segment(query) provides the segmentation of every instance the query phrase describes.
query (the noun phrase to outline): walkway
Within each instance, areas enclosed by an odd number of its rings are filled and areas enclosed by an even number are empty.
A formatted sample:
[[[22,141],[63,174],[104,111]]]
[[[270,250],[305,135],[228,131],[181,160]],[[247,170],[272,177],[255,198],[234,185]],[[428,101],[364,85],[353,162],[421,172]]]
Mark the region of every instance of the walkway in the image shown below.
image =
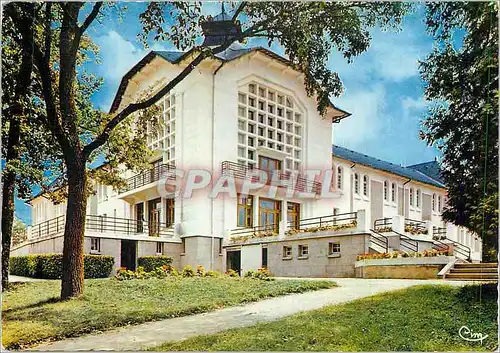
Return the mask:
[[[43,279],[39,279],[35,278],[18,276],[14,275],[9,275],[9,282],[15,283],[20,282],[32,282],[43,281]]]
[[[49,351],[64,350],[68,351],[87,350],[138,350],[159,345],[164,342],[182,340],[193,336],[216,333],[227,329],[250,326],[260,322],[273,321],[299,312],[317,309],[329,305],[342,303],[369,296],[386,291],[396,290],[420,284],[437,284],[462,285],[466,282],[447,282],[440,280],[400,280],[337,278],[333,280],[341,286],[337,288],[329,289],[268,299],[245,305],[218,310],[213,312],[146,323],[138,325],[125,327],[102,333],[73,338],[38,346],[29,350]]]

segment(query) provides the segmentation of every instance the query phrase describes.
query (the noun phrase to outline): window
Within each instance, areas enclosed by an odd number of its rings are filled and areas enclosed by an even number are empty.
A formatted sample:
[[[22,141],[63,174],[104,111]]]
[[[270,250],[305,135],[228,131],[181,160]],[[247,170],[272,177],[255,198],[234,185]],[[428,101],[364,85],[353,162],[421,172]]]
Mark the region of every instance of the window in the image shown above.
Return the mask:
[[[433,194],[432,197],[432,211],[435,211],[436,207],[436,194]]]
[[[416,194],[416,207],[419,208],[420,206],[420,189],[417,189]]]
[[[307,257],[309,255],[308,246],[309,245],[299,245],[298,247],[299,257]]]
[[[156,245],[156,253],[159,255],[163,254],[163,250],[164,244],[161,242],[157,242]]]
[[[383,193],[384,197],[384,200],[388,201],[388,191],[389,185],[388,181],[384,181],[384,189]]]
[[[302,113],[292,97],[287,96],[271,89],[265,85],[254,82],[251,83],[240,87],[238,94],[238,121],[243,123],[238,128],[238,136],[239,146],[245,149],[245,153],[239,156],[239,160],[242,160],[247,163],[251,161],[256,165],[258,162],[256,153],[251,154],[246,152],[249,146],[244,146],[244,141],[249,139],[255,132],[260,138],[255,141],[254,146],[265,146],[268,148],[279,151],[284,151],[290,148],[296,148],[282,161],[287,170],[291,170],[300,166],[302,152],[301,148],[303,131],[302,120]],[[258,126],[253,124],[258,122]]]
[[[274,231],[274,232],[278,233],[279,229],[279,223],[281,220],[281,201],[270,199],[265,198],[261,197],[259,200],[259,225],[262,230]]]
[[[300,221],[300,204],[297,203],[287,202],[287,222],[289,223],[289,227],[293,229],[299,229]]]
[[[337,189],[341,190],[342,188],[343,181],[342,168],[343,167],[339,166],[337,168]]]
[[[281,161],[276,159],[268,158],[269,157],[260,156],[259,159],[259,169],[260,169],[271,172],[275,170],[281,170]],[[268,176],[271,177],[271,175]]]
[[[359,194],[359,176],[356,172],[354,175],[354,192],[357,194]]]
[[[369,176],[365,175],[363,177],[363,194],[364,196],[368,196],[368,177]]]
[[[249,195],[244,195],[238,194],[237,215],[237,226],[242,227],[253,227],[253,196]]]
[[[328,255],[332,255],[335,254],[340,253],[340,243],[334,242],[330,243],[329,242]]]
[[[94,252],[100,252],[100,238],[91,238],[91,251]]]
[[[440,213],[442,209],[442,205],[441,203],[442,199],[441,196],[438,196],[438,210]]]
[[[396,183],[392,183],[391,196],[391,200],[392,202],[396,202]]]
[[[268,258],[268,249],[267,247],[263,247],[262,249],[261,258],[262,268],[267,268]]]
[[[283,257],[286,258],[292,257],[292,247],[290,246],[284,246],[283,249]]]
[[[223,238],[219,238],[219,255],[222,255],[223,253]]]
[[[181,238],[181,254],[185,254],[186,249],[185,242],[185,238]]]
[[[409,191],[409,202],[410,206],[413,206],[414,204],[414,198],[413,194],[414,192],[413,188],[410,188]]]

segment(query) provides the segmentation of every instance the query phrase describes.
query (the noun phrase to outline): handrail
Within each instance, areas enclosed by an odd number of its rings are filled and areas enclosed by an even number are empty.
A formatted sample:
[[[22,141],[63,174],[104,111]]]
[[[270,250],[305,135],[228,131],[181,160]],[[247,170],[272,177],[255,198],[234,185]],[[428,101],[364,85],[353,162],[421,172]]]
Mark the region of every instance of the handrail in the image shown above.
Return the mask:
[[[268,176],[267,184],[271,184],[286,187],[293,186],[296,190],[304,192],[312,192],[316,194],[321,194],[321,183],[319,182],[309,180],[304,176],[298,173],[296,179],[292,178],[293,174],[292,172],[285,172],[276,170],[272,171],[256,168],[252,168],[235,162],[223,161],[221,165],[222,171],[222,175],[227,176],[233,176],[237,178],[244,179],[250,178],[253,180],[258,180],[259,176],[249,176],[248,172],[260,171],[266,173]],[[277,173],[277,180],[273,180],[273,173]]]
[[[136,189],[148,184],[161,180],[163,178],[171,179],[175,179],[175,174],[170,172],[176,169],[175,165],[165,164],[156,164],[153,168],[137,174],[134,176],[126,180],[127,185],[119,190],[119,193],[122,193]]]
[[[406,235],[393,230],[391,231],[394,233],[395,233],[400,236],[400,246],[404,247],[410,251],[414,252],[418,252],[418,241],[415,240],[407,236]]]
[[[250,236],[255,237],[262,235],[262,233],[272,233],[272,235],[278,235],[279,231],[279,223],[273,223],[275,224],[264,225],[242,228],[242,227],[231,230],[231,235],[244,236],[252,235]]]
[[[302,229],[306,226],[311,226],[316,225],[320,227],[325,226],[330,226],[339,225],[346,221],[355,221],[357,218],[357,212],[350,212],[348,213],[337,214],[308,218],[299,220],[298,228]],[[287,225],[293,226],[295,222],[290,220]]]
[[[374,244],[383,248],[385,253],[386,252],[388,251],[388,238],[382,234],[377,232],[375,229],[370,229],[371,233],[372,232],[369,239],[371,244]],[[377,234],[377,236],[376,237],[373,233]]]
[[[85,230],[89,231],[104,232],[110,232],[130,235],[146,233],[150,236],[160,236],[165,235],[170,236],[174,235],[172,224],[164,222],[160,222],[151,220],[147,221],[143,221],[132,219],[115,217],[111,217],[99,215],[86,215]],[[66,219],[66,215],[62,215],[48,220],[31,227],[29,232],[31,238],[40,238],[64,233]]]
[[[391,226],[392,228],[392,218],[385,217],[385,218],[376,219],[374,222],[374,227],[375,231],[378,227],[387,227]]]

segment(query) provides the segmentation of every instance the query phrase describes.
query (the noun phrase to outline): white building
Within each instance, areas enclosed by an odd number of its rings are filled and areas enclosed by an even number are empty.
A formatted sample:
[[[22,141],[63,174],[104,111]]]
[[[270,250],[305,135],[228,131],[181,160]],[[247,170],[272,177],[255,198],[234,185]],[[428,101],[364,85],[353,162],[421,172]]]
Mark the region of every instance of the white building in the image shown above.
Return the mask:
[[[357,221],[355,227],[342,230],[323,229],[315,233],[315,237],[342,239],[343,245],[327,244],[328,260],[342,262],[342,271],[326,271],[326,275],[353,275],[349,268],[353,255],[369,251],[386,251],[397,248],[376,249],[365,240],[373,237],[374,221],[389,217],[396,231],[400,222],[404,233],[405,218],[421,227],[447,228],[447,242],[460,243],[471,249],[471,259],[480,260],[481,244],[474,235],[442,222],[440,214],[445,204],[446,190],[443,184],[412,167],[403,168],[335,146],[332,153],[332,125],[351,115],[331,104],[325,116],[320,116],[317,110],[315,97],[308,97],[303,84],[304,74],[292,68],[288,60],[264,48],[244,48],[234,45],[226,51],[202,63],[168,95],[161,100],[163,130],[148,136],[148,146],[155,151],[151,170],[135,175],[129,171],[124,172],[129,187],[119,191],[99,184],[97,195],[89,197],[85,251],[115,255],[115,267],[125,266],[134,269],[138,256],[165,254],[173,256],[175,266],[202,265],[206,268],[223,271],[231,267],[243,270],[265,266],[276,259],[278,247],[269,245],[286,241],[290,229],[307,227],[324,215],[323,224],[331,225]],[[120,111],[129,103],[153,94],[188,65],[195,52],[166,52],[152,51],[123,77],[110,112]],[[55,206],[42,194],[31,199],[32,219],[28,242],[13,250],[13,255],[44,252],[62,252],[65,204]],[[309,186],[314,195],[308,198],[286,195],[281,187],[277,196],[269,198],[268,191],[277,184],[272,181],[259,190],[250,191],[248,195],[209,197],[213,185],[220,175],[237,177],[237,188],[245,178],[249,169],[281,172],[284,180],[294,171],[300,175],[294,190],[303,192]],[[174,171],[184,171],[184,182],[193,177],[190,170],[207,170],[207,179],[193,180],[204,187],[193,191],[191,196],[181,195],[172,197],[165,194],[165,179],[175,180]],[[306,176],[305,170],[333,171],[332,189],[338,197],[328,198],[319,195],[324,185],[324,181]],[[363,239],[363,246],[350,246],[350,256],[338,257],[335,253],[347,250],[355,238]],[[428,248],[433,246],[432,233],[419,240]],[[279,245],[279,259],[286,257],[287,247]],[[309,252],[309,248],[298,248],[305,257]],[[309,264],[300,274],[308,275]]]

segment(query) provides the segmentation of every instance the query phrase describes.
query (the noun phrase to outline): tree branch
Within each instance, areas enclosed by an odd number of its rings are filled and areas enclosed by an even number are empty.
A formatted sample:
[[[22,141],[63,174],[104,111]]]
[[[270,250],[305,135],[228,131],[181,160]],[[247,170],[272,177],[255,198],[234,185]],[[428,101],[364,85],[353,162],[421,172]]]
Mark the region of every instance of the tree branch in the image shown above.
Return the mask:
[[[246,38],[258,29],[255,28],[258,24],[259,28],[279,16],[277,16],[267,19],[249,28],[227,42],[212,50],[202,50],[195,59],[164,87],[149,99],[138,103],[132,103],[130,104],[114,116],[106,125],[101,133],[90,143],[83,148],[83,154],[87,157],[96,149],[103,145],[108,140],[111,133],[116,126],[132,114],[140,110],[145,109],[154,104],[169,92],[201,63],[206,58],[224,51],[233,43]]]
[[[96,2],[93,7],[91,12],[87,17],[82,25],[79,30],[80,32],[80,36],[85,32],[90,25],[95,19],[99,13],[101,6],[102,8],[103,3],[101,2]]]

